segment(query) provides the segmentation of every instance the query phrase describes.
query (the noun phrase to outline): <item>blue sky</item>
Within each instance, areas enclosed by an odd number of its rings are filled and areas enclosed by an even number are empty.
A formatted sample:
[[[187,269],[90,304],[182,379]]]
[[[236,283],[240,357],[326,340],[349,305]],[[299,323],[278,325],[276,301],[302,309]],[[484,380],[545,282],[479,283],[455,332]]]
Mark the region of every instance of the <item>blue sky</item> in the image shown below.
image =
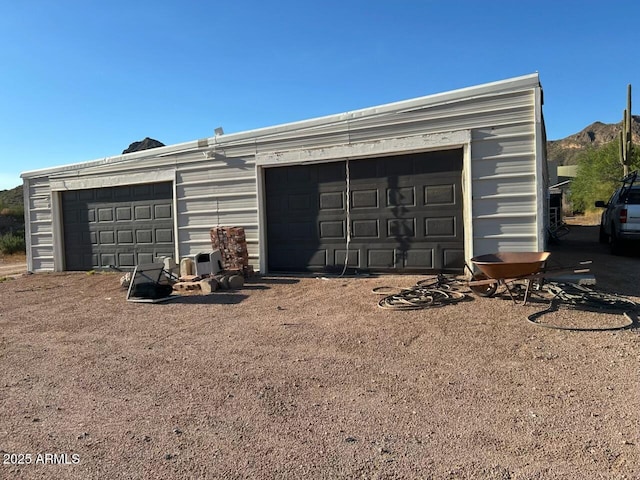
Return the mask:
[[[93,1],[1,0],[0,13],[0,190],[20,185],[20,172],[117,155],[131,143],[149,136],[169,145],[211,136],[218,125],[231,133],[363,108],[538,72],[545,94],[544,114],[549,139],[564,138],[597,120],[609,123],[618,122],[626,105],[626,85],[639,78],[640,63],[634,58],[640,2],[630,0],[605,2],[569,0],[555,1],[400,0],[250,1]],[[634,89],[634,106],[640,97],[640,82]]]

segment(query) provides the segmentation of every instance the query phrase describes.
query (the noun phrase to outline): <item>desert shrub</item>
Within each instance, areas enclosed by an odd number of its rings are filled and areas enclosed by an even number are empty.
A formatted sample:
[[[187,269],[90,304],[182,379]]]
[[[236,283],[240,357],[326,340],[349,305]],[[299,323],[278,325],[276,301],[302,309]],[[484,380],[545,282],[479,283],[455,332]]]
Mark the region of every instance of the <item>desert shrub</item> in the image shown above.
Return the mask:
[[[16,253],[22,252],[26,252],[26,247],[24,235],[18,235],[11,233],[10,233],[0,236],[0,250],[3,254],[10,255]]]
[[[0,215],[8,216],[12,217],[18,221],[22,221],[24,218],[24,208],[21,206],[14,206],[12,207],[8,207],[0,208]]]

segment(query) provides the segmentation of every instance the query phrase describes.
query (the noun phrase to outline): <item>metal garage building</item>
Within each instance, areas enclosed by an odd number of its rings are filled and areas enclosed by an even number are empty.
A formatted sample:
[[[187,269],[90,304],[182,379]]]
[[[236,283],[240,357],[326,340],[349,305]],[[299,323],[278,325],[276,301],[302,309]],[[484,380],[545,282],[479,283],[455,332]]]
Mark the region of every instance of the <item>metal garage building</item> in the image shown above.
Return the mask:
[[[243,226],[246,232],[250,262],[261,271],[318,271],[347,264],[361,269],[396,272],[458,270],[474,255],[502,251],[542,251],[547,219],[545,141],[541,87],[537,73],[487,84],[300,122],[215,137],[76,164],[23,173],[25,201],[28,269],[34,272],[95,269],[111,265],[129,268],[159,256],[182,257],[211,249],[209,230],[215,226]]]

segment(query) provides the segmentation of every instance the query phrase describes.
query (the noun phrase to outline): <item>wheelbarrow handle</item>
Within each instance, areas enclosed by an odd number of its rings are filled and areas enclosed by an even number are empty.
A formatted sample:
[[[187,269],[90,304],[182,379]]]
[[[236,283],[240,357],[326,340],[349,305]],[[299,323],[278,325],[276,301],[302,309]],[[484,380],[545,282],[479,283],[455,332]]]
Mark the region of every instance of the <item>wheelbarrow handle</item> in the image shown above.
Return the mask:
[[[481,280],[470,280],[468,283],[469,286],[477,286],[488,285],[499,284],[499,281],[495,279],[483,279]]]

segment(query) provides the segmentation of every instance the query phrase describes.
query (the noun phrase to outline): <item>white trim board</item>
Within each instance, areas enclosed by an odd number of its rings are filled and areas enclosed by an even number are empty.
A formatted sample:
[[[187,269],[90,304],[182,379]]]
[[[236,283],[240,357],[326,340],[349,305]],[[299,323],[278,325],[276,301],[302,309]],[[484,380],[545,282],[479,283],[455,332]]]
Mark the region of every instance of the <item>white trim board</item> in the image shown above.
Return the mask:
[[[351,143],[327,147],[295,149],[291,150],[267,152],[256,154],[256,167],[271,167],[275,166],[326,162],[339,160],[347,158],[363,158],[432,150],[439,150],[460,147],[471,143],[471,130],[460,130],[456,131],[385,139],[359,143]]]
[[[159,182],[170,181],[175,182],[175,168],[169,169],[155,169],[147,172],[120,174],[113,174],[97,176],[83,176],[71,178],[51,178],[50,185],[52,191],[58,191],[77,190],[99,188],[121,186],[136,184],[158,183]]]

